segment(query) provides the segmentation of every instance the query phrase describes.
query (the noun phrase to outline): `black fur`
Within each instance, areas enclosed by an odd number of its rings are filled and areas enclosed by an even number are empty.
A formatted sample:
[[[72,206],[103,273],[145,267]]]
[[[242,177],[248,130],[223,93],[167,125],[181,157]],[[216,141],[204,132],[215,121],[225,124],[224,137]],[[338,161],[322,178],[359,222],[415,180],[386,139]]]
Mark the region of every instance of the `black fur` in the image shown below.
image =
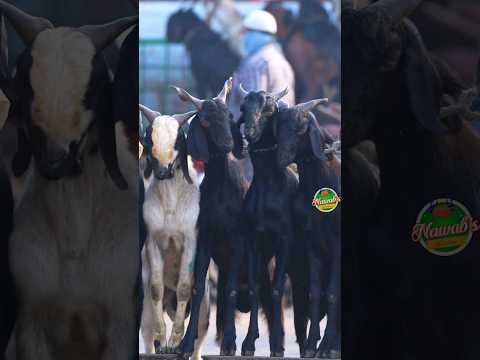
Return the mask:
[[[183,42],[190,54],[193,74],[195,78],[197,86],[197,92],[200,98],[217,95],[224,85],[224,80],[231,76],[238,67],[240,60],[239,54],[236,54],[220,36],[214,32],[191,10],[179,10],[169,18],[167,26],[167,37],[168,41],[176,43]]]
[[[463,336],[476,331],[480,315],[477,309],[480,299],[477,292],[471,292],[471,285],[480,281],[477,256],[479,249],[478,237],[474,236],[471,243],[462,253],[449,257],[439,257],[431,254],[411,240],[411,231],[419,212],[427,203],[439,198],[455,199],[466,206],[475,219],[480,214],[479,170],[473,157],[478,151],[478,141],[462,119],[452,119],[460,126],[451,128],[447,121],[441,122],[438,115],[443,102],[442,95],[457,96],[448,83],[452,80],[427,52],[411,24],[404,22],[396,24],[385,13],[370,7],[360,10],[344,10],[342,17],[343,59],[343,103],[342,144],[345,150],[365,139],[372,139],[377,149],[381,182],[381,186],[369,220],[364,223],[362,235],[344,241],[360,241],[365,250],[360,253],[357,260],[362,266],[361,274],[350,274],[349,279],[363,290],[360,297],[364,308],[357,307],[343,323],[348,324],[362,323],[363,330],[349,336],[358,336],[356,358],[404,360],[429,358],[442,359],[472,359],[480,357],[480,346]],[[356,215],[365,211],[361,205],[343,216],[343,227],[355,227]],[[462,298],[462,306],[451,309],[450,304]],[[343,164],[354,169],[354,164]]]
[[[328,164],[324,151],[327,145],[331,145],[333,141],[329,134],[318,126],[315,117],[294,107],[280,112],[276,119],[278,126],[278,151],[277,160],[281,167],[294,161],[297,165],[299,174],[299,183],[298,190],[295,194],[294,211],[295,232],[297,236],[297,243],[303,243],[306,250],[303,256],[308,265],[309,275],[309,286],[307,287],[309,295],[309,316],[311,323],[308,337],[302,349],[302,355],[309,357],[334,358],[340,355],[340,286],[341,230],[340,226],[341,210],[340,204],[332,213],[321,213],[312,206],[312,200],[318,190],[325,187],[330,188],[340,195],[340,180],[333,169]],[[324,337],[318,348],[317,343],[320,338],[320,330],[319,323],[325,314],[329,315]],[[297,336],[299,343],[304,337],[306,325]]]
[[[270,337],[270,351],[272,356],[284,356],[284,332],[282,320],[283,315],[282,302],[286,277],[290,264],[291,259],[290,254],[295,245],[294,225],[292,212],[294,195],[298,184],[296,177],[286,166],[278,166],[276,162],[277,148],[277,140],[274,136],[278,113],[277,107],[265,92],[252,93],[246,97],[242,106],[242,121],[245,125],[247,139],[249,143],[249,152],[253,165],[254,173],[252,182],[245,199],[245,209],[247,218],[247,226],[250,231],[247,243],[248,258],[250,299],[252,311],[248,335],[242,345],[242,354],[251,356],[255,351],[255,341],[258,337],[258,308],[257,281],[268,282],[269,293],[261,297],[266,298],[264,306],[268,321]],[[276,260],[273,280],[270,284],[266,266],[274,256]],[[271,112],[268,104],[272,105]],[[262,271],[259,277],[258,270]]]
[[[178,351],[184,357],[191,356],[198,331],[198,321],[200,304],[205,290],[205,279],[211,258],[219,268],[217,308],[217,326],[218,336],[222,339],[221,354],[234,354],[236,349],[235,342],[235,312],[240,289],[239,282],[244,279],[241,266],[244,262],[245,232],[243,201],[246,190],[246,184],[237,163],[229,159],[228,154],[234,149],[236,136],[232,136],[231,129],[232,116],[223,102],[207,100],[203,107],[191,122],[188,133],[189,153],[195,160],[197,156],[206,161],[205,168],[205,176],[200,189],[200,211],[198,221],[198,231],[197,250],[194,271],[195,275],[190,319],[187,331]],[[200,145],[192,142],[202,138]]]

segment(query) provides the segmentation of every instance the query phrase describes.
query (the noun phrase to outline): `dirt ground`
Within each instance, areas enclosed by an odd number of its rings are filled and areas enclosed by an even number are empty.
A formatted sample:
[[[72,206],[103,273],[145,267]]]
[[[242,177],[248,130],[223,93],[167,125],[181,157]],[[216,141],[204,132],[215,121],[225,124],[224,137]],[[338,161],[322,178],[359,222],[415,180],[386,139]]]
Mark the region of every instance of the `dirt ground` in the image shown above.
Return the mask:
[[[285,357],[299,357],[299,351],[294,331],[293,312],[292,307],[285,310]],[[218,355],[220,351],[219,346],[215,341],[215,328],[216,310],[214,306],[211,306],[210,325],[203,350],[203,355]],[[256,343],[256,356],[270,356],[267,325],[262,314],[260,316],[259,322],[260,332],[260,337]],[[237,339],[237,355],[240,355],[241,348],[241,344],[248,330],[249,314],[238,314],[236,319]],[[140,353],[144,352],[143,340],[141,336],[139,336],[139,349]],[[166,318],[168,330],[168,334],[170,333],[171,323],[167,315]],[[322,337],[326,321],[324,319],[321,324]]]

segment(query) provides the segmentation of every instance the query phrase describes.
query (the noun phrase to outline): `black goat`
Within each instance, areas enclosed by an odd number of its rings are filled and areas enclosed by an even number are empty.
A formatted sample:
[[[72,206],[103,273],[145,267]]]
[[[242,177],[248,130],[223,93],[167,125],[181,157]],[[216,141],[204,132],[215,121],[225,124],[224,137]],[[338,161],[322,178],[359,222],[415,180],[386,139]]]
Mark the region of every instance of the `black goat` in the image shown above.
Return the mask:
[[[217,303],[217,330],[224,333],[221,348],[221,355],[234,355],[236,350],[235,311],[237,305],[238,287],[246,240],[243,207],[243,201],[246,190],[246,183],[242,177],[238,164],[230,159],[228,154],[233,151],[234,156],[240,157],[243,150],[243,144],[240,132],[225,104],[227,95],[232,88],[231,77],[225,84],[221,93],[213,100],[200,100],[192,96],[182,89],[175,88],[183,101],[190,101],[198,108],[198,113],[190,123],[187,140],[187,149],[192,158],[205,161],[205,175],[200,190],[200,211],[198,221],[198,231],[197,250],[194,271],[194,283],[192,300],[191,315],[187,331],[179,347],[178,353],[187,358],[192,354],[198,331],[199,310],[205,287],[205,280],[211,258],[219,268],[219,285]]]
[[[325,149],[333,144],[333,140],[327,132],[319,127],[310,111],[325,100],[313,100],[279,112],[277,119],[277,131],[278,143],[277,162],[281,168],[293,162],[297,164],[299,175],[299,187],[295,195],[294,212],[296,231],[299,241],[303,241],[306,245],[309,270],[309,304],[310,330],[305,345],[303,356],[310,357],[340,358],[340,266],[341,249],[340,206],[328,213],[321,213],[312,206],[312,200],[319,189],[324,188],[331,188],[338,194],[340,190],[340,178],[329,164]],[[326,309],[328,320],[324,336],[318,349],[317,344],[320,339],[320,328],[319,324],[324,314]]]
[[[191,61],[192,71],[196,81],[198,95],[203,99],[218,93],[222,89],[225,79],[229,77],[238,67],[241,59],[239,54],[235,53],[221,37],[210,29],[208,25],[204,22],[190,9],[188,10],[180,10],[175,13],[169,18],[167,26],[167,38],[169,42],[178,43],[184,43],[190,55]]]
[[[278,113],[278,107],[277,102],[288,92],[285,90],[278,94],[270,95],[263,91],[249,93],[241,106],[242,114],[238,124],[244,123],[246,137],[249,143],[249,151],[254,171],[253,180],[245,198],[245,208],[247,219],[247,225],[250,232],[247,242],[249,281],[249,292],[251,308],[250,324],[247,336],[242,345],[242,355],[253,356],[255,349],[255,340],[259,337],[258,328],[258,297],[257,293],[258,269],[262,267],[262,280],[269,277],[266,270],[271,259],[275,257],[275,268],[272,283],[266,288],[270,290],[266,296],[271,299],[264,307],[268,321],[270,336],[270,349],[272,357],[283,357],[284,351],[284,331],[282,321],[282,300],[287,270],[290,263],[291,252],[294,247],[294,225],[291,210],[298,181],[294,173],[285,166],[278,166],[276,162],[277,142],[275,135],[275,117]]]
[[[444,198],[454,199],[464,205],[475,219],[480,215],[480,168],[476,156],[480,150],[480,140],[464,120],[472,115],[464,108],[456,105],[463,97],[462,87],[451,83],[452,79],[427,52],[420,35],[412,23],[404,19],[422,0],[382,0],[360,10],[344,9],[342,17],[343,61],[343,123],[342,142],[344,147],[350,148],[365,139],[372,139],[376,146],[379,163],[381,186],[370,221],[364,224],[364,241],[361,246],[369,249],[359,254],[361,263],[366,265],[361,277],[355,274],[351,279],[363,288],[369,287],[362,295],[368,317],[361,332],[356,334],[360,347],[356,357],[374,359],[420,359],[424,358],[447,359],[474,359],[480,357],[480,344],[470,341],[466,335],[476,331],[480,317],[478,310],[479,293],[471,291],[472,285],[480,282],[478,255],[480,244],[476,234],[466,249],[454,256],[442,257],[432,255],[412,240],[411,231],[423,206],[437,199]],[[362,206],[343,217],[344,227],[356,221],[350,217],[363,211]],[[356,312],[345,323],[361,321],[367,317]],[[451,306],[461,300],[461,306]]]

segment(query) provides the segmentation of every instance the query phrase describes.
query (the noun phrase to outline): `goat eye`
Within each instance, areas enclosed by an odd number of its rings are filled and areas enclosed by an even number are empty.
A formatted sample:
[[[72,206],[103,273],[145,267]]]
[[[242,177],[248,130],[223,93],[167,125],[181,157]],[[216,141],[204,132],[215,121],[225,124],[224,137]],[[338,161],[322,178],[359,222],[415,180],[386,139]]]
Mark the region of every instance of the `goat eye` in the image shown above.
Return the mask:
[[[209,122],[205,120],[201,120],[200,123],[202,127],[206,128],[210,126],[210,123]]]

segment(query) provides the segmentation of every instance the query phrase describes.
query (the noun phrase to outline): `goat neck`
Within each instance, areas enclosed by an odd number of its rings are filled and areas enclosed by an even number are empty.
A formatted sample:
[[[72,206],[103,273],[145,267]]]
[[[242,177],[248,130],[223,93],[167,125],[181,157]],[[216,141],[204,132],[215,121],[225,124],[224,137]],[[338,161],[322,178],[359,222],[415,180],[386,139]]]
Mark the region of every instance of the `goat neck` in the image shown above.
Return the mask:
[[[249,151],[254,170],[254,177],[258,177],[258,175],[263,175],[281,172],[281,170],[278,166],[276,160],[276,154],[278,145],[273,133],[274,119],[272,118],[269,122],[258,141],[249,145]]]

